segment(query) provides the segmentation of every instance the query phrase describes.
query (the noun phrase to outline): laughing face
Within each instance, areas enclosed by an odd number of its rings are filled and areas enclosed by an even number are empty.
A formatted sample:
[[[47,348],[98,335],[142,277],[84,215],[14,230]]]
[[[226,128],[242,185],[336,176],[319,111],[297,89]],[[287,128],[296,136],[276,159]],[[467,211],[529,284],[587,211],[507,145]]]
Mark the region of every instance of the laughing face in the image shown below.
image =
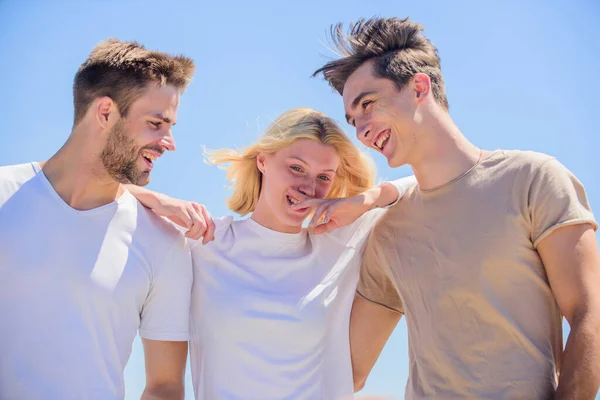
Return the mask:
[[[411,162],[417,136],[418,125],[416,119],[416,113],[417,101],[415,101],[414,92],[408,87],[399,91],[395,83],[388,79],[374,77],[372,69],[372,63],[368,62],[360,67],[350,76],[345,85],[343,93],[343,98],[347,121],[356,128],[357,138],[365,145],[375,150],[385,156],[390,167],[397,167]]]
[[[299,231],[303,222],[309,214],[309,209],[294,210],[291,205],[300,201],[290,195],[289,189],[294,189],[308,196],[316,198],[326,198],[330,191],[340,162],[335,148],[309,139],[298,139],[289,146],[281,149],[274,154],[260,154],[257,159],[257,165],[263,176],[261,192],[257,206],[252,217],[264,226],[277,231],[291,233]]]
[[[148,184],[150,180],[150,174],[156,160],[166,151],[175,151],[175,143],[172,135],[171,128],[175,124],[179,100],[179,91],[174,87],[169,85],[160,87],[151,84],[137,100],[133,102],[126,117],[122,118],[115,123],[108,134],[105,146],[100,155],[103,166],[110,177],[119,183],[130,183],[142,186]]]

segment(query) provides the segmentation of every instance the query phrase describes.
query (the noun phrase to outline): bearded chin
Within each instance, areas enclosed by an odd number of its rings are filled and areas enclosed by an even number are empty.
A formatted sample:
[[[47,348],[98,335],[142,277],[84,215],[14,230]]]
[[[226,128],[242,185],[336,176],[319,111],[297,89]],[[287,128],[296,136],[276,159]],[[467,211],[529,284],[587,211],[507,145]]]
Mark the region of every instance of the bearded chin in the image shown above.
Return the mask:
[[[133,140],[129,138],[125,131],[123,121],[118,121],[108,134],[106,145],[100,155],[100,158],[107,174],[113,180],[122,184],[145,184],[148,182],[140,182],[143,174],[137,169],[136,162],[139,156],[139,149],[137,149]]]

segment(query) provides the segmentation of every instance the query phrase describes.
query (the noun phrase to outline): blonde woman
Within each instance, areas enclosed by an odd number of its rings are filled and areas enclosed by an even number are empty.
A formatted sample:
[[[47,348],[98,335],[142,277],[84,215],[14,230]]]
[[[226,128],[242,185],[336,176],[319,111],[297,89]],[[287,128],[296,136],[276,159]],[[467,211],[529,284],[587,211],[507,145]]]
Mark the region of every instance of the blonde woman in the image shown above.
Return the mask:
[[[210,153],[208,160],[214,164],[226,164],[228,177],[233,184],[233,193],[228,202],[229,209],[240,215],[252,214],[249,218],[238,220],[228,217],[215,221],[214,242],[192,245],[194,268],[191,315],[191,362],[195,396],[199,400],[240,399],[318,399],[331,400],[352,398],[354,390],[349,345],[349,318],[357,284],[362,249],[369,232],[383,210],[370,209],[393,203],[415,180],[408,178],[373,188],[374,169],[370,160],[357,149],[333,120],[312,109],[302,108],[288,111],[275,120],[258,142],[243,151],[221,150]],[[317,199],[349,197],[328,202],[317,208],[313,221],[323,216],[324,224],[318,229],[331,232],[320,235],[302,227],[303,222],[315,208],[305,206]],[[138,197],[158,212],[169,208],[168,199],[146,192]],[[352,222],[343,228],[330,230]]]

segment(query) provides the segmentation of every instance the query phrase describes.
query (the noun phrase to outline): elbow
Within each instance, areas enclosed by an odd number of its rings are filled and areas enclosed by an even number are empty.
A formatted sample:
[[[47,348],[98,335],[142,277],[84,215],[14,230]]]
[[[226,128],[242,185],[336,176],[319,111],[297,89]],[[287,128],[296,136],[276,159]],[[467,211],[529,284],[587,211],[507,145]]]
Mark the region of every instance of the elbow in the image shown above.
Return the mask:
[[[366,383],[367,376],[362,374],[356,373],[354,373],[353,376],[354,388],[354,392],[356,393],[362,390],[364,387]]]
[[[149,386],[146,387],[142,396],[141,400],[184,400],[184,387],[183,383],[179,384],[163,384],[149,387]]]

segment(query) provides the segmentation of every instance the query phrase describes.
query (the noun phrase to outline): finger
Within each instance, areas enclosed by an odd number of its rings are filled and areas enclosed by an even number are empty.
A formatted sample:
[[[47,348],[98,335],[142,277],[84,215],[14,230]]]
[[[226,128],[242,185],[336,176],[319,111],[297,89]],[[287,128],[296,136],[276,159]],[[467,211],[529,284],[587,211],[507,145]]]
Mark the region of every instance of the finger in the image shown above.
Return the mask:
[[[328,209],[327,205],[322,205],[318,207],[317,207],[310,222],[309,223],[309,227],[312,227],[322,222],[328,210]]]
[[[214,232],[216,227],[213,219],[211,215],[208,211],[205,206],[198,205],[198,209],[202,214],[204,218],[207,228],[203,235],[203,244],[205,244],[213,240],[214,240]]]
[[[186,230],[190,229],[189,228],[188,223],[187,223],[179,217],[175,215],[167,218],[179,226],[187,229]]]
[[[312,203],[321,201],[321,199],[316,199],[306,195],[292,188],[288,188],[286,192],[287,196],[291,197],[297,203],[292,205],[293,208],[298,209],[309,207],[313,205]],[[299,202],[304,204],[302,206],[298,206]],[[308,203],[304,203],[309,200],[312,201]]]
[[[323,203],[327,203],[327,200],[310,198],[307,198],[307,199],[291,205],[292,208],[296,209],[309,208],[313,208],[317,207]]]
[[[287,193],[289,196],[294,198],[299,201],[303,201],[312,198],[295,189],[290,187],[289,189],[288,187]]]
[[[174,215],[169,218],[183,227],[188,229],[189,230],[193,225],[193,219],[189,214],[187,207],[183,206],[179,206],[176,210]]]
[[[327,207],[324,212],[322,218],[321,217],[318,221],[317,219],[317,225],[321,225],[326,224],[330,222],[332,210],[331,207]]]
[[[200,239],[203,235],[206,230],[206,223],[202,214],[197,212],[194,206],[190,205],[188,209],[189,214],[193,221],[193,225],[187,233],[186,236],[196,240]]]
[[[338,227],[337,223],[333,220],[329,220],[328,222],[321,224],[318,225],[311,231],[315,234],[323,234],[329,232],[338,228]]]

